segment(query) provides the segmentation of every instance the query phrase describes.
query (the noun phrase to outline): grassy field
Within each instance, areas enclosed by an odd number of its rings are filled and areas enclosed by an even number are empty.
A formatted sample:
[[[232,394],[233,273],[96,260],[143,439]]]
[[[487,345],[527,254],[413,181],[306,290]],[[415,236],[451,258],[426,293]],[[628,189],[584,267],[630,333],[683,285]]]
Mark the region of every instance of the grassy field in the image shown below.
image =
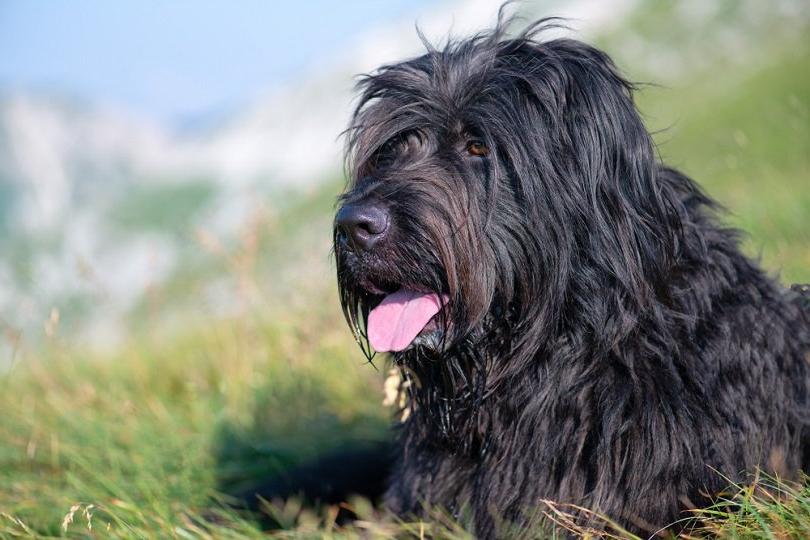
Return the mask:
[[[366,365],[341,319],[329,257],[329,224],[337,182],[297,197],[270,218],[258,220],[233,245],[185,232],[219,262],[189,278],[167,284],[160,296],[144,302],[128,341],[114,353],[78,349],[52,320],[43,346],[34,347],[7,330],[4,349],[13,359],[13,367],[0,375],[0,538],[28,537],[173,538],[249,538],[266,536],[250,518],[227,511],[222,494],[338,446],[385,438],[389,413],[381,404],[384,373]],[[666,87],[647,87],[639,101],[665,159],[689,173],[732,210],[728,221],[749,233],[746,248],[786,282],[810,281],[810,69],[810,41],[802,39],[777,43],[751,61],[718,61]],[[762,488],[774,482],[761,478],[751,486],[731,487],[728,496],[706,511],[706,528],[693,534],[733,538],[810,538],[810,487],[780,485],[781,498]],[[467,533],[440,514],[430,523],[391,523],[380,519],[365,501],[352,502],[362,521],[347,530],[334,526],[335,508],[302,511],[293,503],[277,508],[277,518],[288,527],[279,536],[382,537],[390,535],[464,538]],[[164,312],[175,298],[193,296],[198,285],[215,277],[237,283],[244,298],[232,317],[217,320],[203,310],[187,310],[181,322],[169,325],[149,314]],[[565,523],[565,508],[547,507],[549,518]],[[622,60],[620,44],[606,39],[606,46]]]

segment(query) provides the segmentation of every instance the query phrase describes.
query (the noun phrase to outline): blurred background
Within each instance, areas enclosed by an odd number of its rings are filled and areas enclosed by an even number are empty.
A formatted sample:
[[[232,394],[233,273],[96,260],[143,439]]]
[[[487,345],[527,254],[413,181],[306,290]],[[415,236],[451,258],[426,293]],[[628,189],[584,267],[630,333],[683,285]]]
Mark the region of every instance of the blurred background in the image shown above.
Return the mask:
[[[415,24],[434,42],[487,27],[495,21],[499,0],[427,0],[270,2],[44,1],[6,0],[0,6],[0,385],[0,508],[27,526],[58,533],[64,513],[75,503],[103,508],[109,522],[147,527],[179,520],[173,501],[198,509],[210,496],[348,441],[384,439],[388,413],[380,406],[383,374],[366,365],[343,324],[337,301],[330,250],[332,205],[343,184],[340,135],[352,105],[354,76],[422,51]],[[569,17],[570,34],[605,48],[631,80],[646,82],[637,98],[663,159],[688,173],[731,210],[726,220],[746,232],[745,249],[786,283],[810,281],[810,5],[807,0],[754,1],[526,0],[510,7],[528,19],[551,15]],[[8,520],[6,533],[20,527]]]

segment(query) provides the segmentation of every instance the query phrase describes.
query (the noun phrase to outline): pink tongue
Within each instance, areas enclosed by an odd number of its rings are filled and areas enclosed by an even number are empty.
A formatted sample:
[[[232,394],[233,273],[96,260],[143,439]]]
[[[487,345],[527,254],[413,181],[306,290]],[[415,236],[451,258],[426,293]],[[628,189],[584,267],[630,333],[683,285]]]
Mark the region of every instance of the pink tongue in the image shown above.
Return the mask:
[[[411,343],[427,324],[433,316],[437,314],[446,300],[435,294],[421,293],[405,289],[401,289],[395,293],[386,296],[380,304],[370,312],[368,319],[367,331],[370,344],[377,352],[400,351],[406,348]]]

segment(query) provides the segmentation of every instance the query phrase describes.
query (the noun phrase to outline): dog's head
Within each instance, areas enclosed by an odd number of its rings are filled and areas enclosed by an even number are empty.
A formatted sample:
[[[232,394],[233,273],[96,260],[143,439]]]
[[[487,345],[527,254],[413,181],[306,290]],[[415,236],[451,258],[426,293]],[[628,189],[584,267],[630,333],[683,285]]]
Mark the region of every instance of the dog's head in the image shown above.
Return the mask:
[[[505,37],[506,24],[499,24],[495,30],[429,50],[420,57],[383,67],[362,79],[360,99],[348,132],[349,183],[335,218],[334,242],[341,299],[349,323],[379,351],[402,351],[422,348],[445,351],[457,345],[499,336],[499,345],[515,353],[535,353],[540,344],[582,317],[592,327],[623,326],[622,313],[656,294],[656,286],[664,281],[674,242],[674,214],[655,179],[657,170],[652,142],[632,102],[632,85],[619,75],[608,55],[570,38],[541,42],[537,37],[550,22],[541,21],[515,37]]]

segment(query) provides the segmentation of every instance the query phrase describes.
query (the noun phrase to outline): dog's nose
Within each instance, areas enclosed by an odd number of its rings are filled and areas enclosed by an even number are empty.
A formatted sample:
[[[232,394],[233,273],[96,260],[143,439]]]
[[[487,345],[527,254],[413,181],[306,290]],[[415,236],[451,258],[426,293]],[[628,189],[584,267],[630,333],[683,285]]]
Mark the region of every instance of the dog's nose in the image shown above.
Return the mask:
[[[387,235],[389,227],[390,217],[388,211],[381,204],[349,204],[342,207],[338,212],[336,218],[336,224],[340,233],[344,236],[347,242],[356,250],[369,250]]]

